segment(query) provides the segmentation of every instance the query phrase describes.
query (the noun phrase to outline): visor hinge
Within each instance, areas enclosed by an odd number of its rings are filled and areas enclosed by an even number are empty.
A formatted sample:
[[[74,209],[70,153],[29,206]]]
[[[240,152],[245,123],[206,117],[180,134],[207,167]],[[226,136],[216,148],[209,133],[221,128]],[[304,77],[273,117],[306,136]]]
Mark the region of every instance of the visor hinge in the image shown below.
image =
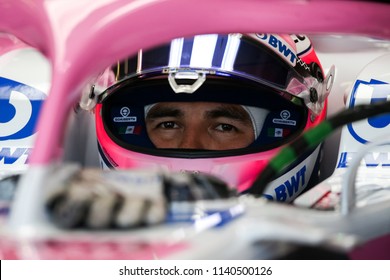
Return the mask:
[[[311,89],[310,87],[310,100],[313,104],[314,103],[318,101],[318,93],[316,89],[317,88],[312,87]]]
[[[329,70],[327,75],[326,75],[325,79],[319,81],[312,78],[305,81],[308,86],[308,91],[304,91],[301,96],[305,101],[306,106],[312,111],[315,116],[319,115],[324,107],[327,98],[331,90],[334,81],[335,73],[335,67],[332,65]]]

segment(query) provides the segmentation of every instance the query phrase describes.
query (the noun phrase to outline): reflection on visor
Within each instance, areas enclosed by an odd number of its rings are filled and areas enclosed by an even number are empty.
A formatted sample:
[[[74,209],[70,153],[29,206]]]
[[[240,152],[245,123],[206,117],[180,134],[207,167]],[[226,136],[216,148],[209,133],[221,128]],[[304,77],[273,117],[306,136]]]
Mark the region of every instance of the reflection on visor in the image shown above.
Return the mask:
[[[128,80],[110,91],[102,102],[102,117],[105,128],[109,136],[119,145],[130,150],[141,149],[146,153],[153,154],[160,154],[170,150],[168,156],[185,157],[220,156],[267,150],[281,145],[289,141],[303,130],[306,124],[307,116],[307,109],[299,98],[267,88],[258,84],[245,82],[230,77],[213,79],[209,77],[203,85],[193,94],[178,94],[174,93],[166,78],[161,79],[136,79]],[[175,150],[174,156],[171,149]]]

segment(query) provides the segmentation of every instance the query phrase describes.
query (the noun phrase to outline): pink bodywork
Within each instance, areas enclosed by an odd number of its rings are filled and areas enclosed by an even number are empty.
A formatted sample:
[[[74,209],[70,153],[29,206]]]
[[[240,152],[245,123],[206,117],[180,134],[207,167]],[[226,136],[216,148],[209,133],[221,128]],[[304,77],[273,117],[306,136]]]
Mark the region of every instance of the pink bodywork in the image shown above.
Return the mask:
[[[140,48],[148,48],[177,37],[206,33],[251,32],[286,33],[346,34],[367,35],[377,38],[390,39],[390,5],[366,1],[292,0],[211,0],[80,0],[76,1],[42,0],[27,1],[21,0],[0,0],[0,32],[10,32],[28,44],[41,50],[52,63],[52,87],[41,114],[37,129],[39,132],[34,151],[30,159],[30,165],[48,165],[60,158],[62,154],[63,135],[72,105],[79,100],[80,91],[88,79],[104,69],[113,62],[133,54]],[[354,257],[370,255],[363,248]],[[384,244],[380,243],[367,249],[373,251]]]

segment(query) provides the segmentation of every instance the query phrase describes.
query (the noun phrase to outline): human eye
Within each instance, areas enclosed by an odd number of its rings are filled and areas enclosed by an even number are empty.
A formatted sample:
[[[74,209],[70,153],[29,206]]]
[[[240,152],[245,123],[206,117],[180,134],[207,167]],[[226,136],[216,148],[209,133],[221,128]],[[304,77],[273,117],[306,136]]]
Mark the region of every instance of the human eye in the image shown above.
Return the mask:
[[[176,122],[172,121],[163,121],[165,122],[161,122],[157,124],[156,128],[165,129],[175,129],[179,128],[178,124]]]
[[[237,130],[237,128],[233,125],[225,123],[222,123],[218,125],[215,128],[215,130],[222,132],[232,132]]]

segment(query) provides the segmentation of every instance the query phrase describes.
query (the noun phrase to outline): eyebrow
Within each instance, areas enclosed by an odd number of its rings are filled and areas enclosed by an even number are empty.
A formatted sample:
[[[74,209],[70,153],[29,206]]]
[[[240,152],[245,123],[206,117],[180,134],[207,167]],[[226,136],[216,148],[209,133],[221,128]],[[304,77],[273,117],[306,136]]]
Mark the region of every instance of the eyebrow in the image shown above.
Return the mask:
[[[175,108],[167,107],[163,107],[161,108],[154,108],[147,114],[146,119],[154,119],[166,117],[176,117],[176,118],[184,116],[184,114],[182,110]]]
[[[250,118],[248,114],[245,109],[237,110],[237,106],[234,106],[225,104],[221,104],[221,105],[205,112],[204,117],[208,119],[215,119],[223,117],[240,121],[244,123],[250,123]],[[147,113],[146,119],[155,119],[168,117],[177,118],[183,117],[185,114],[182,109],[180,109],[173,107],[158,107],[156,108],[152,108],[148,114]]]
[[[250,118],[248,114],[244,109],[242,110],[237,110],[237,107],[233,106],[226,105],[222,105],[212,110],[206,112],[206,117],[209,118],[214,118],[224,117],[244,122],[249,122]]]

